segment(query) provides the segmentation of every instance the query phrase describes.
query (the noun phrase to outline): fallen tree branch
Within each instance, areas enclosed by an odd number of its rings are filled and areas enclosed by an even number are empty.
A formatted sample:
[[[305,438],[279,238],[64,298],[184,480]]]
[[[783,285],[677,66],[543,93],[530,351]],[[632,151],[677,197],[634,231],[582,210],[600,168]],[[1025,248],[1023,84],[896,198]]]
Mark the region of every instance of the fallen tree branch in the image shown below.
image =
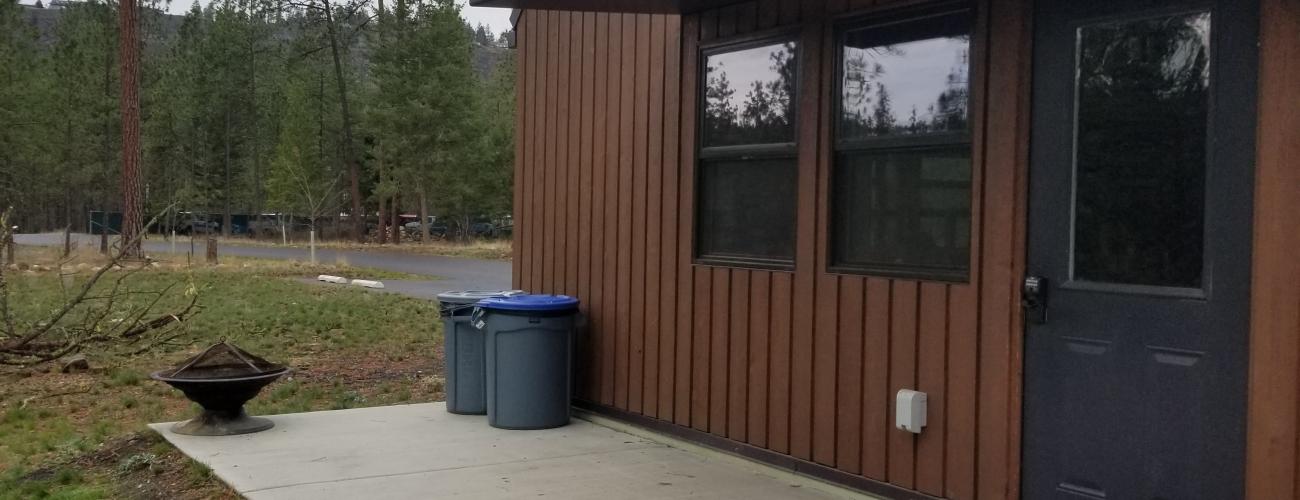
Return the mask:
[[[0,269],[0,327],[4,329],[0,339],[0,364],[12,366],[30,366],[42,364],[93,347],[102,347],[108,353],[130,349],[135,354],[177,338],[185,330],[179,326],[201,311],[199,295],[192,285],[185,293],[190,299],[178,311],[157,315],[159,304],[176,290],[176,283],[148,291],[130,290],[128,280],[147,268],[147,261],[138,266],[123,266],[129,259],[118,247],[111,255],[106,265],[98,268],[78,286],[71,286],[68,279],[76,274],[66,271],[66,259],[60,267],[65,270],[58,275],[60,288],[65,290],[65,299],[41,320],[22,322],[14,317],[9,306],[10,288],[4,278],[4,269]],[[124,269],[113,277],[110,285],[99,286],[109,272],[118,268]],[[0,240],[9,231],[2,227],[9,215],[7,211],[0,215]],[[146,232],[142,232],[121,246],[130,246],[143,237]],[[122,299],[133,296],[145,296],[136,304]],[[159,219],[155,216],[146,227],[152,227]],[[144,348],[137,346],[143,340]]]
[[[87,389],[85,390],[69,391],[56,393],[32,396],[23,399],[18,407],[20,409],[24,409],[33,401],[56,397],[73,395],[86,394],[91,391]]]

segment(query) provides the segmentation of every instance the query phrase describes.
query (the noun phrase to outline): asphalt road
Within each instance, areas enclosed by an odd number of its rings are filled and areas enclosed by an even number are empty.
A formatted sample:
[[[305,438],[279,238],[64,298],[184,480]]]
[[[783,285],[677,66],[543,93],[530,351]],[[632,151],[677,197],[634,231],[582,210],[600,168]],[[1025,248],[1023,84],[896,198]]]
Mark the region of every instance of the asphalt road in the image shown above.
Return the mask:
[[[508,290],[511,284],[511,262],[448,257],[388,251],[317,249],[317,260],[321,262],[339,262],[353,266],[438,277],[434,280],[384,280],[386,291],[424,298],[433,298],[439,293],[455,290]],[[307,261],[310,253],[304,248],[295,248],[225,244],[220,249],[220,254],[256,258]],[[49,246],[62,245],[62,234],[17,234],[15,240],[18,245]],[[158,240],[147,240],[144,244],[146,253],[165,254],[171,252],[171,243]],[[82,246],[98,245],[98,236],[81,234],[74,236]],[[190,252],[188,238],[176,241],[176,253],[181,254]],[[204,251],[201,241],[196,240],[195,253],[201,257]],[[366,278],[362,276],[349,276],[349,278]]]

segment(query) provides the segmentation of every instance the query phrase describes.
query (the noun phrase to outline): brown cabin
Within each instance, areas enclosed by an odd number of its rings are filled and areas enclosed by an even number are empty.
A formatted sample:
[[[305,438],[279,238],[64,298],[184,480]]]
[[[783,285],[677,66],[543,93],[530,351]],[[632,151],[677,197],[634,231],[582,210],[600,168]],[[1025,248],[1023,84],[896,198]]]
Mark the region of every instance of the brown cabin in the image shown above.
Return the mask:
[[[1300,128],[1300,0],[825,0],[474,0],[474,5],[516,8],[519,72],[514,285],[530,291],[578,296],[590,321],[577,346],[578,406],[889,498],[1043,498],[1292,499],[1300,492]],[[926,425],[917,433],[896,427],[896,396],[903,389],[926,393]]]

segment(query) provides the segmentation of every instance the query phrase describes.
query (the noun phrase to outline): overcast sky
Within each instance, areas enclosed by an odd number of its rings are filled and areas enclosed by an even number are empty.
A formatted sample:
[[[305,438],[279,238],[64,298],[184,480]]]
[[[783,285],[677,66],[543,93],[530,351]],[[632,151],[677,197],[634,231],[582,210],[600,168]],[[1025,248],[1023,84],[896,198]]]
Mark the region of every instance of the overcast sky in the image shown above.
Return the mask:
[[[489,26],[496,35],[510,28],[510,9],[472,7],[464,6],[462,13],[471,26],[476,26],[481,23]],[[191,6],[194,0],[171,0],[168,11],[174,14],[184,14]],[[34,4],[37,0],[20,0],[24,4]],[[199,4],[206,5],[211,0],[198,0]],[[460,0],[461,5],[466,5],[466,1]],[[48,4],[50,0],[44,0]]]

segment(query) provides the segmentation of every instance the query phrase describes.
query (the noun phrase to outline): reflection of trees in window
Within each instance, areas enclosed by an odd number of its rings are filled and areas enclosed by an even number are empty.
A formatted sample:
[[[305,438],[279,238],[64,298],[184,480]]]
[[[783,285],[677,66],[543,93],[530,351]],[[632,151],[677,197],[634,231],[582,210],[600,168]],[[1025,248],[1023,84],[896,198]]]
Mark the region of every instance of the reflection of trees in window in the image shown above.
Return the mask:
[[[844,62],[842,88],[842,133],[846,136],[862,136],[872,129],[872,120],[869,114],[873,106],[872,84],[878,80],[885,72],[884,68],[880,63],[875,61],[879,56],[887,54],[894,49],[887,47],[875,47],[866,49],[845,48],[846,56]],[[878,87],[877,94],[885,93],[883,83]]]
[[[705,132],[707,137],[722,143],[731,143],[723,138],[735,136],[734,128],[738,125],[738,113],[736,107],[733,103],[733,98],[736,91],[732,87],[726,73],[720,63],[716,68],[710,67],[705,93],[706,97],[705,123],[709,127]],[[712,75],[716,69],[717,76]]]
[[[696,173],[695,254],[698,260],[715,265],[785,269],[792,269],[794,256],[797,145],[794,124],[798,106],[795,90],[798,75],[796,42],[775,42],[761,46],[706,54],[706,75],[703,81],[702,139]]]
[[[709,146],[751,144],[782,143],[793,141],[794,119],[791,102],[794,97],[797,68],[794,42],[780,44],[710,57],[706,68],[707,76],[705,91],[706,101],[704,123],[705,144]],[[729,77],[725,59],[752,57],[765,53],[771,64],[763,74],[745,74],[741,80],[750,82],[743,101],[737,104],[736,90]]]
[[[844,272],[956,281],[968,279],[970,240],[971,191],[971,149],[968,125],[970,11],[962,10],[895,22],[871,25],[844,32],[840,39],[840,101],[834,163],[831,180],[832,200],[830,223],[830,270]]]
[[[911,132],[943,131],[964,130],[968,127],[969,107],[969,49],[962,49],[958,56],[958,60],[948,75],[944,91],[936,98],[935,107],[931,112],[932,117],[929,130],[914,130]],[[965,36],[962,43],[969,43]]]
[[[1079,30],[1075,238],[1075,274],[1077,279],[1149,285],[1197,287],[1201,285],[1202,249],[1209,77],[1209,14],[1192,14],[1090,26]]]
[[[900,134],[961,131],[967,129],[969,92],[969,37],[964,35],[865,48],[846,45],[843,65],[840,137],[864,137]],[[911,103],[899,110],[893,101],[886,80],[915,89],[933,90],[938,94],[929,102]],[[916,68],[950,63],[950,70],[943,81],[927,81],[916,79]],[[935,57],[948,56],[948,61],[929,60],[913,56],[918,51]]]

